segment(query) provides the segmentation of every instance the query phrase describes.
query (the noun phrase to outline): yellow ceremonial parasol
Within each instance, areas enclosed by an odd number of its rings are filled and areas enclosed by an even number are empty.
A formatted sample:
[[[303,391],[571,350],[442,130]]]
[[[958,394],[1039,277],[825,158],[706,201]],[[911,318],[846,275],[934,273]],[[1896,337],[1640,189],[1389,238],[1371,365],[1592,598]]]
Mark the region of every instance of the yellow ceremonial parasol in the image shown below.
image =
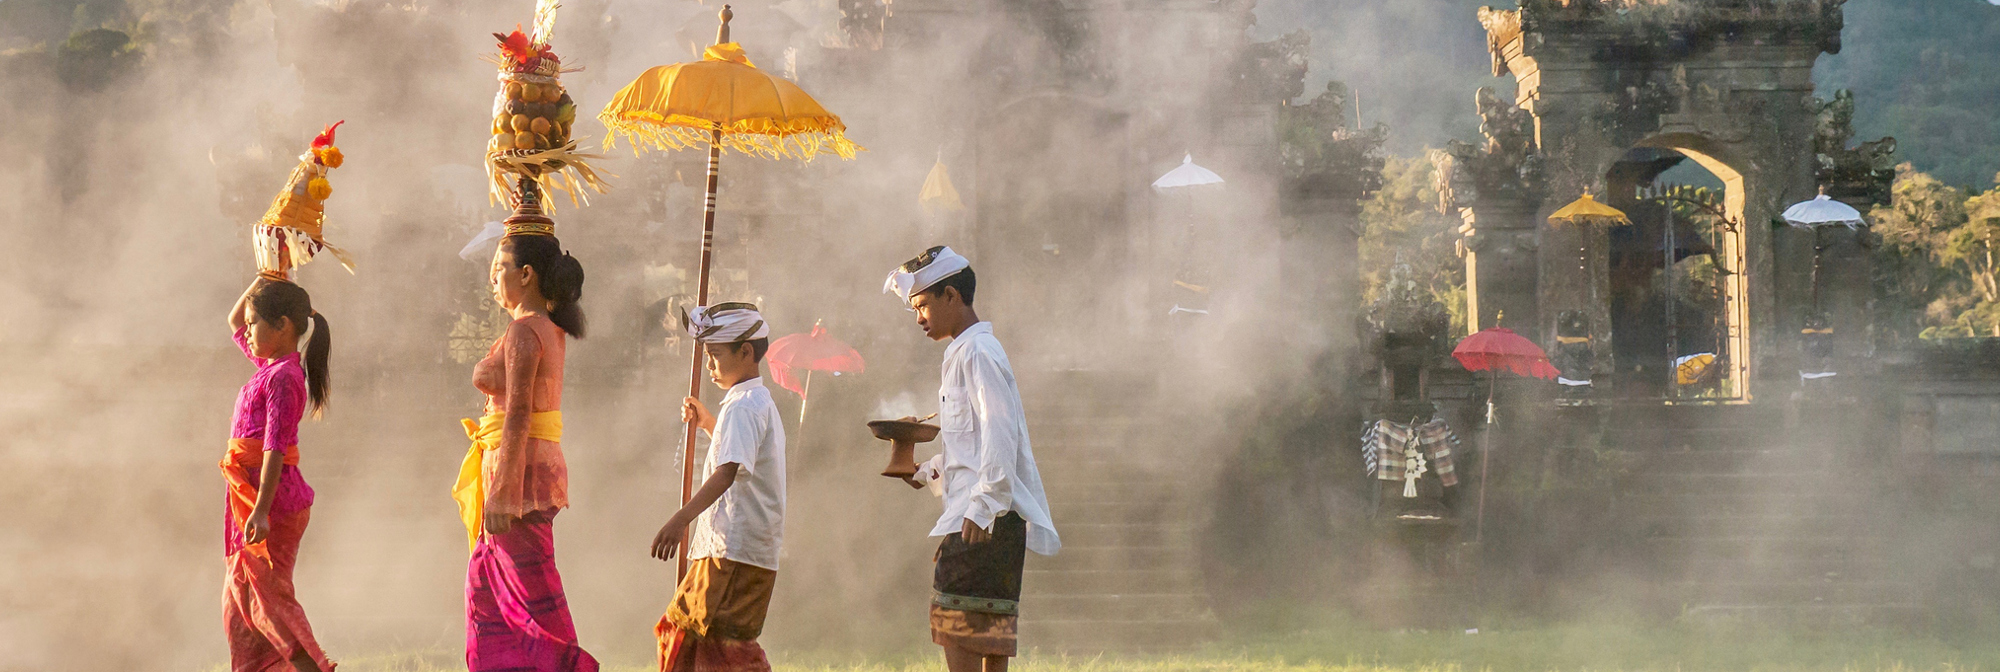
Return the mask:
[[[949,173],[940,156],[922,185],[919,196],[919,203],[926,214],[933,215],[961,211],[965,207],[950,178]]]
[[[1553,213],[1548,219],[1553,224],[1621,226],[1630,224],[1630,220],[1624,212],[1598,201],[1586,191],[1581,197]]]
[[[1585,191],[1578,199],[1559,209],[1547,219],[1554,226],[1600,226],[1609,227],[1630,225],[1630,220],[1624,212],[1596,200],[1589,192]],[[1587,274],[1587,252],[1586,247],[1589,237],[1579,237],[1579,272]],[[1595,286],[1593,282],[1591,291],[1595,294]]]
[[[845,125],[793,82],[754,67],[741,46],[729,39],[732,10],[727,4],[722,8],[716,43],[705,50],[702,60],[650,68],[618,93],[597,118],[610,129],[604,144],[608,150],[621,135],[634,144],[635,155],[642,146],[667,151],[707,146],[709,152],[698,281],[697,305],[707,305],[720,157],[724,148],[769,159],[791,158],[808,161],[826,152],[851,160],[861,148],[844,137]],[[694,492],[696,427],[689,423],[684,448],[681,496],[684,506]],[[689,396],[700,397],[704,353],[698,340],[693,346]],[[685,576],[687,564],[684,536],[678,575]]]

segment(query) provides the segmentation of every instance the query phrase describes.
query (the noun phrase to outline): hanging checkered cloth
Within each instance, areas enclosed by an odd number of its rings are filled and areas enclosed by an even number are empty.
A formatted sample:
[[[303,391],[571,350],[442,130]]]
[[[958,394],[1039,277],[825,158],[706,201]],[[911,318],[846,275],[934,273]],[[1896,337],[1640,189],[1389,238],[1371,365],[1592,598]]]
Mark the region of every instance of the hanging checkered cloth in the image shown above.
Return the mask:
[[[1369,474],[1380,480],[1389,481],[1405,481],[1407,468],[1405,452],[1414,441],[1428,460],[1430,472],[1436,474],[1444,486],[1454,486],[1458,483],[1452,458],[1460,442],[1443,418],[1435,417],[1423,425],[1413,426],[1386,420],[1377,420],[1365,429],[1362,437],[1363,459]]]
[[[1459,440],[1444,419],[1435,416],[1431,421],[1414,429],[1423,452],[1429,457],[1431,471],[1438,476],[1442,485],[1449,487],[1456,485],[1458,481],[1454,466],[1454,454],[1459,445]]]

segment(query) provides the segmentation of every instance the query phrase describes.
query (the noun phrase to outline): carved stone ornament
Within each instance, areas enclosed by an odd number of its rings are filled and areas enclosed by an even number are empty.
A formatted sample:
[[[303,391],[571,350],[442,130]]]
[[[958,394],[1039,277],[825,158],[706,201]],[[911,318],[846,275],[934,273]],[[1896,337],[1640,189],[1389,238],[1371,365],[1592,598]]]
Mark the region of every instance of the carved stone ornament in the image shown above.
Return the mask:
[[[1808,108],[1816,115],[1814,146],[1818,164],[1815,173],[1816,179],[1830,197],[1845,201],[1859,200],[1874,204],[1889,203],[1890,190],[1895,174],[1895,138],[1889,137],[1862,143],[1852,148],[1847,146],[1854,133],[1852,126],[1854,103],[1852,91],[1843,89],[1835,91],[1832,100],[1812,98],[1807,101]]]
[[[1502,99],[1488,86],[1476,91],[1475,104],[1482,120],[1480,129],[1486,140],[1480,146],[1452,140],[1444,151],[1432,154],[1432,161],[1436,167],[1441,210],[1449,215],[1482,199],[1507,199],[1528,202],[1539,201],[1545,188],[1545,179],[1541,156],[1535,140],[1534,116],[1510,101]]]

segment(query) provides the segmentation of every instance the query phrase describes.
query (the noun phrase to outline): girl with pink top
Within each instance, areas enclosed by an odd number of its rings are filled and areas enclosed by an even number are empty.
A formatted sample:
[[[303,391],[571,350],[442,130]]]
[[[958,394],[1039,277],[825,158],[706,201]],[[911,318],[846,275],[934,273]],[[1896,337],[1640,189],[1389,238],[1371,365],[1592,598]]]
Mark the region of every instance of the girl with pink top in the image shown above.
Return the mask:
[[[325,318],[312,309],[309,294],[297,284],[260,277],[244,293],[228,316],[235,342],[258,369],[237,396],[228,452],[220,465],[227,485],[225,544],[228,577],[223,600],[225,628],[230,645],[232,672],[264,672],[276,670],[331,672],[335,666],[317,644],[292,584],[293,569],[315,495],[299,471],[298,425],[309,404],[317,418],[327,401],[331,331]]]

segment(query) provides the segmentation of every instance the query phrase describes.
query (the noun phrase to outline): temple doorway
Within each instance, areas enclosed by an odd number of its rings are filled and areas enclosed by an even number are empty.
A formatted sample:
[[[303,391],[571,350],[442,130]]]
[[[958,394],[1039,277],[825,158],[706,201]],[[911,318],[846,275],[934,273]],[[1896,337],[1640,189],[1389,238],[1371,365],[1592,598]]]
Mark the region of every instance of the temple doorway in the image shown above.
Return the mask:
[[[1626,212],[1632,224],[1608,230],[1608,300],[1617,396],[1632,398],[1663,398],[1669,400],[1725,400],[1741,397],[1745,378],[1743,324],[1746,313],[1742,277],[1741,177],[1733,169],[1696,152],[1679,148],[1642,146],[1629,150],[1607,173],[1607,203]]]

